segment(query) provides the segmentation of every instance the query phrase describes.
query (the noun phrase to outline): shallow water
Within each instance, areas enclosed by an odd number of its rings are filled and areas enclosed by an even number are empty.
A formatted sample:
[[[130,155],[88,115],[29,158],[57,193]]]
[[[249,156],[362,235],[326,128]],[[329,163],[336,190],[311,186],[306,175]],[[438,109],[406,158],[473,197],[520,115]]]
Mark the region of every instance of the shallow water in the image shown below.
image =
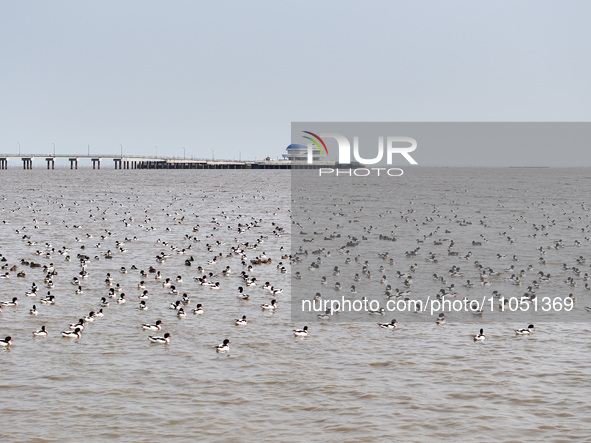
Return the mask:
[[[165,440],[250,441],[368,441],[385,440],[426,441],[493,441],[586,440],[591,430],[588,424],[590,362],[589,325],[583,321],[590,293],[583,290],[582,281],[575,290],[577,320],[541,323],[532,337],[513,337],[514,320],[486,323],[487,341],[473,343],[477,321],[450,321],[442,328],[430,322],[402,322],[393,332],[378,328],[375,323],[332,321],[310,323],[311,336],[295,340],[290,307],[290,273],[280,274],[276,265],[290,250],[290,214],[291,176],[289,171],[101,171],[82,170],[1,170],[0,223],[0,251],[12,266],[23,259],[43,264],[54,263],[59,274],[50,293],[57,296],[56,305],[40,305],[45,291],[42,269],[22,268],[28,276],[0,280],[1,300],[19,297],[19,307],[5,307],[0,317],[0,336],[11,335],[15,344],[9,349],[0,349],[3,426],[0,431],[2,441],[71,441],[75,440],[160,441]],[[589,237],[589,211],[581,206],[591,187],[590,170],[422,170],[400,183],[393,205],[404,211],[411,199],[422,217],[434,203],[459,209],[462,217],[476,217],[476,210],[489,211],[495,231],[507,226],[519,207],[527,219],[539,221],[541,208],[522,209],[525,203],[545,201],[544,210],[560,202],[558,214],[572,209],[573,224],[588,230],[576,235],[563,217],[551,232],[570,245],[559,252],[570,260],[589,253],[589,242],[578,248],[571,247],[573,238]],[[262,312],[259,305],[272,299],[260,286],[248,289],[251,299],[244,302],[235,298],[242,268],[239,257],[225,257],[216,265],[206,265],[215,253],[226,255],[236,239],[252,244],[262,235],[266,237],[258,250],[247,250],[249,260],[264,251],[274,263],[255,267],[250,274],[285,290],[274,313]],[[149,311],[137,310],[139,270],[159,269],[164,278],[184,277],[177,289],[191,296],[190,308],[203,302],[205,314],[178,320],[168,305],[177,299],[150,273],[146,279]],[[59,337],[59,332],[98,306],[99,299],[108,293],[103,279],[108,271],[127,295],[128,303],[104,308],[105,316],[88,325],[79,341]],[[198,263],[217,273],[230,264],[233,274],[218,278],[223,288],[216,292],[193,281]],[[430,293],[435,289],[430,274],[447,270],[451,262],[443,261],[439,268],[421,263],[414,284]],[[85,294],[77,295],[70,281],[80,269],[76,253],[89,254],[88,278],[81,281]],[[416,244],[416,235],[407,225],[399,228],[399,243],[391,253],[401,254]],[[524,263],[537,262],[536,248],[550,239],[517,245]],[[45,251],[46,241],[54,248],[71,247],[71,263],[55,252],[49,259],[34,252]],[[547,265],[557,277],[552,282],[562,291],[561,256]],[[141,331],[141,323],[152,323],[158,318],[165,324],[160,334]],[[147,335],[173,334],[169,346],[148,343]],[[235,227],[251,218],[262,219],[261,224],[239,235]],[[232,340],[230,354],[217,354],[214,349],[225,338]],[[454,233],[457,242],[472,240],[478,229]],[[389,273],[406,270],[415,260],[400,259]],[[490,210],[501,194],[510,212]],[[24,297],[33,281],[41,287],[39,297]],[[47,338],[31,336],[43,323],[51,333]],[[117,252],[115,240],[138,238],[125,243],[126,253]],[[246,314],[249,325],[236,328],[233,320]],[[483,247],[482,258],[493,260],[493,245]],[[287,230],[282,237],[273,236],[273,222]],[[163,250],[173,256],[159,264],[154,257]],[[170,245],[192,249],[181,255],[171,251]],[[527,239],[527,228],[519,224],[516,235]],[[29,247],[21,237],[26,234],[38,243]],[[40,313],[35,318],[27,313],[34,303]],[[190,254],[196,259],[190,268],[183,264]],[[113,259],[100,256],[110,248]],[[124,265],[130,273],[117,272]]]

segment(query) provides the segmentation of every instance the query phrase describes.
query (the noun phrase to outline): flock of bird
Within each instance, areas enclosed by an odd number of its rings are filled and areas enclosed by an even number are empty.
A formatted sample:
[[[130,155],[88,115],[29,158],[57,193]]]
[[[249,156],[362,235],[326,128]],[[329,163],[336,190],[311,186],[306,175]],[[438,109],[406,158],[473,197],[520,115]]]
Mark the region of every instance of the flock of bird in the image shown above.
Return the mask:
[[[205,302],[192,304],[196,293],[205,300],[215,296],[211,308],[220,304],[215,294],[234,294],[237,306],[247,306],[253,297],[261,298],[260,310],[273,313],[278,307],[277,297],[284,293],[277,283],[258,279],[271,275],[288,275],[290,254],[280,244],[286,231],[272,214],[241,215],[239,210],[217,210],[210,218],[188,210],[194,203],[183,207],[176,196],[166,209],[179,206],[166,214],[166,227],[152,227],[157,210],[144,209],[138,221],[131,207],[140,208],[140,204],[105,207],[95,206],[85,224],[73,222],[71,218],[81,219],[80,202],[68,207],[58,200],[45,202],[59,210],[43,214],[34,205],[22,206],[16,201],[9,217],[0,223],[4,238],[18,244],[25,253],[19,256],[9,256],[0,249],[0,295],[12,292],[7,283],[14,280],[31,282],[30,289],[0,304],[0,310],[18,309],[19,302],[38,300],[28,311],[29,315],[43,317],[43,309],[37,310],[37,304],[58,304],[63,297],[76,294],[87,307],[89,294],[96,295],[96,308],[87,313],[75,316],[79,320],[63,328],[58,335],[66,339],[80,339],[91,324],[110,312],[109,306],[130,304],[136,298],[138,311],[161,311],[167,305],[178,319],[206,315]],[[152,323],[137,324],[139,329],[154,333],[146,337],[153,344],[170,344],[173,337],[171,331],[165,331],[165,321],[158,319]],[[139,253],[140,258],[115,268],[112,263],[125,261],[130,248],[134,252],[146,248],[147,236],[158,230],[162,238],[150,237],[151,248],[160,250],[155,256]],[[68,246],[54,247],[52,237],[55,231],[55,236],[67,234],[70,239]],[[224,338],[219,345],[213,347],[217,353],[229,353],[231,342],[229,338]],[[45,324],[31,333],[35,337],[46,337],[53,333]],[[270,235],[276,239],[270,247],[276,255],[269,257],[263,249]],[[249,325],[247,315],[234,319],[235,326],[242,327]],[[307,327],[293,330],[293,337],[306,337],[309,332]],[[0,341],[0,346],[9,347],[14,343],[12,334]],[[53,224],[61,211],[70,216],[70,221],[64,217],[58,227]],[[30,223],[21,217],[15,223],[14,216],[30,210]],[[171,270],[170,261],[179,265],[167,278],[165,269]],[[163,292],[178,299],[171,302],[162,297]],[[186,283],[180,275],[185,273],[191,274]],[[254,195],[254,199],[265,199],[264,195]],[[44,289],[36,284],[39,280],[43,281]],[[109,227],[97,229],[94,224]],[[40,295],[47,289],[47,296]],[[271,222],[260,217],[267,216]]]
[[[416,315],[421,313],[427,296],[436,301],[460,300],[477,305],[483,295],[489,300],[497,300],[496,312],[510,311],[508,304],[512,298],[526,304],[535,316],[536,302],[549,293],[562,301],[555,305],[557,315],[568,315],[577,300],[577,293],[591,291],[588,259],[582,254],[590,244],[590,208],[583,203],[565,202],[561,213],[556,212],[558,204],[545,201],[531,202],[524,207],[507,210],[500,199],[495,208],[506,213],[505,220],[496,216],[494,208],[465,213],[458,202],[424,203],[420,209],[411,200],[407,210],[395,211],[379,206],[373,207],[360,196],[348,196],[328,205],[320,203],[310,194],[301,194],[293,228],[293,267],[295,283],[291,294],[298,293],[298,281],[302,288],[316,288],[313,302],[331,301],[337,298],[381,301],[378,305],[391,300],[405,302],[408,307],[414,306]],[[343,311],[329,304],[325,311],[316,316],[321,320],[329,320]],[[534,324],[513,329],[514,336],[531,336],[535,330]],[[471,310],[475,322],[487,315],[480,302],[480,309]],[[386,315],[388,311],[382,307],[361,311],[371,315]],[[436,326],[446,325],[447,314],[441,311],[435,319]],[[398,329],[398,321],[394,319],[388,323],[378,323],[379,328]],[[484,329],[472,335],[475,342],[485,341]],[[415,246],[402,252],[400,243]],[[472,264],[471,269],[464,269],[465,262]],[[528,217],[522,214],[527,209]]]
[[[292,252],[279,247],[269,255],[264,251],[267,238],[289,238],[290,230],[277,222],[277,212],[242,214],[239,197],[232,197],[236,207],[231,210],[218,209],[204,221],[195,202],[187,203],[176,197],[164,208],[146,207],[138,220],[129,207],[140,207],[138,196],[135,202],[99,204],[88,210],[86,223],[74,223],[64,216],[56,230],[70,236],[70,245],[55,249],[47,237],[53,228],[44,216],[54,219],[66,214],[82,219],[78,201],[68,207],[57,198],[46,203],[60,210],[44,214],[34,205],[27,206],[14,201],[8,218],[2,221],[2,237],[12,242],[20,242],[21,250],[31,251],[26,255],[8,257],[0,253],[4,281],[14,278],[32,282],[24,295],[28,301],[40,296],[41,289],[32,281],[42,279],[48,291],[41,304],[53,304],[66,293],[66,284],[71,284],[76,295],[85,296],[87,283],[101,273],[105,291],[96,300],[96,308],[59,332],[63,338],[80,339],[89,324],[102,318],[111,304],[123,305],[134,298],[128,294],[137,287],[137,310],[149,312],[154,281],[179,300],[166,303],[179,319],[205,314],[204,302],[191,309],[192,297],[183,287],[182,273],[191,272],[191,285],[244,302],[252,298],[252,292],[269,297],[270,301],[260,304],[260,310],[274,312],[278,307],[277,299],[284,291],[277,284],[258,280],[272,269],[279,275],[290,274],[294,267],[292,291],[300,289],[298,281],[313,282],[320,290],[298,295],[319,301],[326,290],[343,291],[348,285],[350,297],[365,299],[369,297],[409,301],[415,297],[415,281],[430,280],[441,288],[432,296],[437,300],[467,296],[473,288],[498,287],[491,294],[501,299],[501,288],[527,288],[521,297],[532,303],[541,287],[551,285],[575,303],[575,287],[590,291],[587,260],[579,251],[589,245],[589,208],[583,204],[564,212],[558,221],[545,212],[547,202],[530,203],[542,218],[534,223],[516,212],[511,214],[499,230],[486,214],[461,215],[460,204],[445,205],[426,203],[419,211],[411,201],[407,210],[382,209],[369,214],[360,206],[347,208],[347,200],[336,201],[324,218],[313,217],[308,207],[291,214],[291,231],[300,231],[292,237]],[[158,229],[163,235],[152,242],[161,250],[157,254],[117,267],[109,265],[115,257],[121,262],[132,245]],[[162,334],[146,336],[152,344],[171,344],[172,333],[163,331],[164,322],[159,319],[152,323],[137,324],[142,330]],[[515,252],[517,242],[527,254],[538,254],[537,263],[524,261]],[[364,282],[378,279],[383,294],[365,292]],[[580,233],[580,237],[568,243],[549,234],[566,232]],[[556,266],[556,254],[576,248],[577,253],[567,254],[571,262]],[[0,311],[19,306],[19,295],[0,304]],[[330,321],[339,311],[329,309],[316,316],[318,321]],[[167,278],[159,268],[170,261],[178,264]],[[231,341],[227,338],[214,348],[219,353],[229,352]],[[399,246],[402,235],[417,246],[402,252]],[[531,335],[536,329],[531,325],[513,331],[519,336]],[[293,331],[293,337],[308,337],[310,330],[307,325]],[[65,275],[64,263],[78,264],[76,275]],[[46,337],[51,332],[43,325],[31,334],[36,337]],[[400,324],[394,319],[387,323],[378,323],[380,328],[394,330]],[[170,242],[167,234],[181,231],[183,241]],[[247,326],[250,320],[244,315],[234,320],[235,326]],[[434,321],[438,326],[446,323],[446,313],[440,313]],[[10,347],[14,341],[10,335],[0,341],[0,346]],[[484,330],[473,336],[474,341],[485,341]],[[368,312],[372,315],[386,315],[384,307]],[[33,304],[29,311],[31,316],[38,316],[37,304]],[[19,215],[19,227],[12,228],[14,213]],[[123,276],[129,273],[138,277],[132,284]],[[464,269],[462,261],[474,264],[471,272]],[[471,238],[476,224],[481,230],[477,237]],[[564,275],[562,286],[556,285],[557,275]],[[491,256],[489,242],[499,248]],[[154,224],[156,214],[164,219]],[[322,229],[315,223],[322,218]],[[0,292],[7,293],[1,282]],[[86,206],[96,204],[92,198]],[[120,273],[119,282],[112,277]],[[499,263],[512,262],[499,268]],[[520,234],[512,233],[517,226]]]

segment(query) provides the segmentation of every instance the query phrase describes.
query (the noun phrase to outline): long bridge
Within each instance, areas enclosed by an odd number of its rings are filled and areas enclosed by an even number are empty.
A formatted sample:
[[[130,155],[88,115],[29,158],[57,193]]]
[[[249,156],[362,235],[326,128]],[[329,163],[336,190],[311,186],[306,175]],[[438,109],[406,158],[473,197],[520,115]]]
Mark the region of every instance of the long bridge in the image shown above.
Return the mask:
[[[115,169],[273,169],[314,168],[334,166],[334,162],[315,162],[312,166],[302,162],[294,162],[287,160],[273,160],[269,159],[258,161],[240,161],[197,159],[190,158],[138,156],[134,155],[125,156],[121,155],[84,155],[54,154],[50,155],[36,154],[0,154],[0,170],[8,169],[8,160],[22,161],[23,170],[33,169],[33,160],[40,159],[45,161],[48,169],[55,169],[55,159],[67,159],[70,163],[70,169],[78,169],[78,161],[83,160],[91,160],[93,169],[100,169],[102,160],[112,160]]]

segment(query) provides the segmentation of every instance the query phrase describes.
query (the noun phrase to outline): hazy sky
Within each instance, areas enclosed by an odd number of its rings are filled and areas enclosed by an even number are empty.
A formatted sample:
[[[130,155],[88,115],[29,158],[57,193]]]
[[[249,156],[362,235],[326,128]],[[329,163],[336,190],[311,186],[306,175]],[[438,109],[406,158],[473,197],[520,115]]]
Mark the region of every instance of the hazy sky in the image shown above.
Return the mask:
[[[155,1],[151,0],[113,1],[18,1],[0,2],[0,86],[0,153],[17,152],[19,141],[22,153],[51,153],[55,142],[57,153],[86,153],[88,143],[92,153],[118,153],[122,144],[125,154],[182,156],[211,157],[249,159],[280,156],[290,141],[291,121],[591,121],[591,1],[341,1]],[[586,150],[574,164],[591,166],[591,155]]]

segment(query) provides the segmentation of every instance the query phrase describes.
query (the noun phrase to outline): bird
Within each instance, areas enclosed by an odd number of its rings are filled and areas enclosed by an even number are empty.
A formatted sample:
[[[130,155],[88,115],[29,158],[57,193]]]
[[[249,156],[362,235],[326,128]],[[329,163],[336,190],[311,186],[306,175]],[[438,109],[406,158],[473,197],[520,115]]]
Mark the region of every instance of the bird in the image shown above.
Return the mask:
[[[323,314],[318,314],[317,317],[320,320],[327,320],[331,318],[332,312],[331,308],[327,308]]]
[[[11,346],[12,342],[12,339],[9,335],[2,340],[0,340],[0,346],[4,347],[8,347]]]
[[[229,344],[231,343],[229,339],[225,339],[221,345],[216,346],[216,352],[221,353],[228,352],[229,350]]]
[[[533,324],[530,324],[527,328],[517,329],[515,331],[516,335],[531,335],[533,332],[535,328]]]
[[[248,322],[246,318],[246,315],[243,315],[241,319],[235,319],[235,324],[236,326],[240,326],[247,325]]]
[[[485,340],[486,337],[483,332],[483,330],[481,327],[479,334],[474,335],[474,341],[481,341]]]
[[[61,333],[62,337],[71,338],[80,338],[81,336],[81,329],[78,327],[71,331],[62,331]]]
[[[377,310],[368,310],[368,313],[371,315],[385,315],[385,309],[383,308],[381,308]]]
[[[394,319],[389,323],[378,323],[378,326],[381,328],[393,329],[397,328],[397,325],[395,324],[399,323]]]
[[[275,310],[277,307],[277,301],[274,299],[273,299],[270,304],[262,304],[261,307],[264,310]]]
[[[304,326],[303,329],[299,329],[293,330],[295,338],[296,337],[305,337],[309,335],[309,333],[308,326]]]
[[[80,318],[77,323],[74,323],[69,326],[69,329],[72,330],[78,329],[83,330],[84,328],[84,319]]]
[[[143,330],[157,331],[161,330],[162,325],[162,321],[160,320],[158,320],[154,323],[156,324],[143,324],[142,327]]]
[[[0,306],[5,307],[13,307],[18,305],[18,298],[16,297],[12,297],[14,298],[10,301],[1,302],[3,303]]]
[[[244,300],[248,300],[249,299],[249,295],[243,292],[243,287],[239,287],[238,289],[239,293],[237,296],[237,298]]]
[[[169,344],[171,335],[170,333],[165,333],[163,337],[155,336],[149,336],[148,338],[152,343],[165,344]]]
[[[33,332],[33,336],[47,336],[48,334],[48,333],[44,325],[40,327],[42,328],[41,329]]]
[[[202,304],[197,304],[196,308],[192,310],[194,315],[199,315],[203,314],[204,310]]]
[[[30,315],[36,316],[38,313],[37,308],[36,310],[36,305],[32,305],[34,306],[30,309]]]

